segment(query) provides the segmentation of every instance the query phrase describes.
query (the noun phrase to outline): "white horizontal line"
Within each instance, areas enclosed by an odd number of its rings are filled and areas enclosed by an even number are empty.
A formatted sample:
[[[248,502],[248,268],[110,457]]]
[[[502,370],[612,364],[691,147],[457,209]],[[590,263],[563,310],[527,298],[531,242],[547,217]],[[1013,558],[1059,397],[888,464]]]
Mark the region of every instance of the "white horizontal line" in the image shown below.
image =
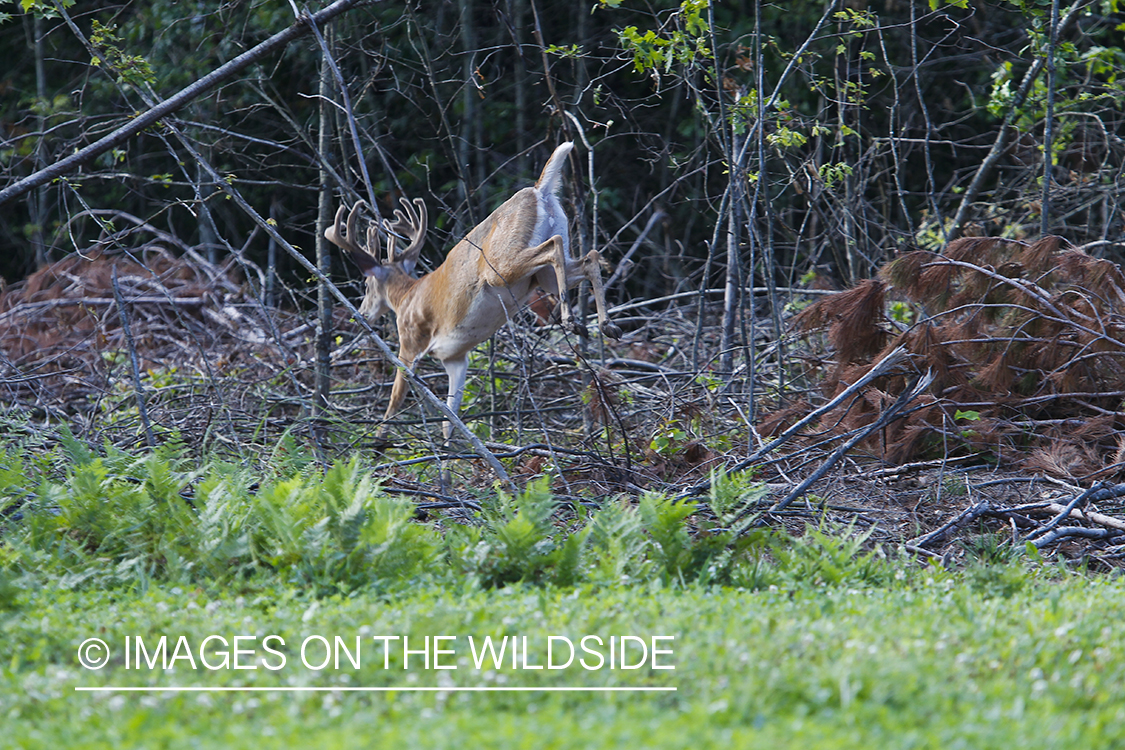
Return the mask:
[[[521,687],[495,686],[460,686],[438,687],[427,686],[367,687],[346,686],[334,687],[321,686],[293,687],[283,686],[279,687],[181,686],[159,687],[113,686],[89,687],[77,686],[73,689],[77,692],[664,692],[677,691],[676,687]]]

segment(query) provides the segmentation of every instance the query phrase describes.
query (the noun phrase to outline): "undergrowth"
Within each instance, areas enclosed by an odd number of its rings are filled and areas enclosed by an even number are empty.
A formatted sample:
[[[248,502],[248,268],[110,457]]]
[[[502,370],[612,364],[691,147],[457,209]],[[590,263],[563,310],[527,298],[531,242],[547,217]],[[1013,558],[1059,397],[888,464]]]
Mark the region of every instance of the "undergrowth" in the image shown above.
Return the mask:
[[[265,457],[261,466],[192,458],[182,442],[173,439],[153,450],[128,452],[108,444],[96,451],[64,431],[52,445],[36,435],[5,442],[0,458],[0,605],[11,606],[19,590],[47,577],[66,588],[147,588],[151,583],[246,587],[277,582],[307,588],[317,596],[362,591],[390,592],[423,580],[495,588],[517,583],[562,587],[581,585],[724,585],[754,590],[797,583],[819,585],[884,585],[919,566],[869,542],[867,533],[815,524],[796,537],[761,526],[751,507],[766,491],[750,474],[713,474],[711,494],[700,503],[680,502],[656,493],[610,499],[595,509],[559,502],[551,492],[549,476],[534,480],[517,496],[500,492],[481,500],[483,511],[419,522],[413,502],[388,493],[356,457],[324,468],[286,452]],[[1031,573],[1018,566],[1003,585],[1007,590]]]

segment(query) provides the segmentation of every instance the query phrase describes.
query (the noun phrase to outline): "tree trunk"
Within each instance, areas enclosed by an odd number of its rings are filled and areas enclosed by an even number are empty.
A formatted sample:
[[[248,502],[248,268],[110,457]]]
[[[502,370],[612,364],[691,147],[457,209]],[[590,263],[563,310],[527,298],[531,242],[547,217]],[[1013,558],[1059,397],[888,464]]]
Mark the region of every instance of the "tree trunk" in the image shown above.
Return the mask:
[[[44,168],[47,162],[46,149],[46,138],[42,135],[47,129],[47,107],[46,78],[44,61],[45,57],[43,39],[44,34],[43,19],[40,15],[35,15],[33,23],[34,49],[37,97],[40,103],[40,113],[37,119],[37,125],[40,135],[36,144],[36,165],[38,170]],[[42,184],[37,189],[35,196],[29,200],[30,214],[33,226],[32,241],[34,248],[36,268],[44,266],[49,260],[44,237],[47,218],[48,184]]]
[[[314,419],[322,418],[327,407],[330,388],[329,366],[332,325],[332,303],[326,282],[321,279],[318,283],[318,317],[317,328],[315,394],[313,411]],[[331,255],[328,242],[324,235],[325,230],[333,219],[333,200],[330,171],[322,167],[320,171],[320,186],[316,240],[317,267],[326,278],[331,274]],[[331,152],[334,132],[334,113],[330,67],[326,56],[322,56],[319,85],[320,106],[319,113],[319,135],[318,148],[325,161]],[[330,52],[334,36],[331,25],[324,28],[325,44]]]

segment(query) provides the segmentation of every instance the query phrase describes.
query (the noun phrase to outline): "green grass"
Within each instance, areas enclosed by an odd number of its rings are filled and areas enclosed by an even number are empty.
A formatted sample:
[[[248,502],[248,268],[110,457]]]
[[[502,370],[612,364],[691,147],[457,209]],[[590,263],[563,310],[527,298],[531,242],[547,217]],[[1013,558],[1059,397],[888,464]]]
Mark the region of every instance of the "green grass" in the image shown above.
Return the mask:
[[[856,529],[814,524],[799,538],[760,529],[742,510],[763,491],[747,476],[718,477],[704,508],[655,495],[607,500],[596,511],[557,504],[546,482],[532,483],[519,497],[480,497],[484,511],[464,523],[414,521],[413,504],[387,495],[357,460],[320,469],[300,450],[279,451],[254,465],[195,459],[173,441],[155,452],[96,451],[63,433],[55,441],[36,435],[0,447],[0,748],[139,748],[592,747],[1004,748],[1021,745],[1052,748],[1125,746],[1125,650],[1120,646],[1125,584],[1033,560],[998,536],[966,550],[975,561],[959,572],[927,567],[895,550],[874,546]],[[673,636],[660,660],[675,670],[570,667],[558,670],[474,666],[468,638],[527,637],[529,665],[544,664],[547,637]],[[442,661],[458,669],[426,669],[416,654],[407,670],[400,648],[393,648],[387,669],[376,636],[409,636],[415,649],[426,636],[452,636]],[[313,635],[360,645],[360,666],[314,668],[301,663],[300,645]],[[421,686],[676,687],[675,692],[410,692]],[[79,692],[76,686],[316,687],[326,692]],[[162,635],[176,669],[126,667],[124,645],[140,636],[151,654]],[[204,667],[200,650],[208,636],[245,637],[239,662],[257,669],[224,668],[214,640]],[[87,670],[78,661],[79,646],[91,637],[105,640],[113,656],[101,670]],[[400,688],[390,692],[347,692],[356,686]],[[314,640],[307,660],[316,663],[323,652]]]
[[[311,598],[303,591],[283,587],[223,593],[152,586],[145,594],[99,591],[77,592],[48,585],[22,594],[19,608],[2,619],[5,665],[0,677],[0,714],[6,727],[0,744],[13,747],[357,748],[370,746],[539,748],[760,746],[765,747],[1113,747],[1125,742],[1125,660],[1119,634],[1125,614],[1123,583],[1075,577],[1056,582],[1032,581],[1008,596],[938,573],[901,585],[862,589],[814,586],[756,592],[686,587],[551,588],[520,586],[489,590],[426,585],[391,596]],[[464,643],[468,635],[526,635],[533,644],[549,635],[674,635],[673,671],[475,669]],[[270,635],[284,637],[289,658],[283,670],[125,670],[119,650],[125,636],[184,636],[195,645],[208,635]],[[380,650],[363,648],[361,668],[314,671],[300,665],[297,644],[311,634],[369,640],[371,635],[456,635],[456,670],[425,670],[418,661],[405,671],[397,655],[385,671]],[[502,685],[533,686],[675,685],[675,693],[321,693],[95,694],[74,692],[76,686],[120,685],[393,686]],[[75,650],[89,636],[101,637],[118,652],[109,666],[96,672],[79,668]]]

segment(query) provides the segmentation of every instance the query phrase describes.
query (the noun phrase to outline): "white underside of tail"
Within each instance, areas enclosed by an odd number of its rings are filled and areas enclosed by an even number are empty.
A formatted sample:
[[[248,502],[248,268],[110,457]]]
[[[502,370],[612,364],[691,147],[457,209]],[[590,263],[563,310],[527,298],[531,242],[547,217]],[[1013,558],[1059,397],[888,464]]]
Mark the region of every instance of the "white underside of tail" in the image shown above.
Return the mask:
[[[553,195],[557,193],[561,184],[561,173],[567,156],[573,148],[573,142],[565,142],[557,147],[545,166],[535,187],[539,190]]]
[[[569,245],[568,222],[557,195],[561,186],[561,175],[567,156],[573,148],[573,142],[564,142],[557,147],[545,166],[535,187],[537,202],[537,220],[529,245],[536,246],[556,235],[562,235],[565,248],[569,255]]]

